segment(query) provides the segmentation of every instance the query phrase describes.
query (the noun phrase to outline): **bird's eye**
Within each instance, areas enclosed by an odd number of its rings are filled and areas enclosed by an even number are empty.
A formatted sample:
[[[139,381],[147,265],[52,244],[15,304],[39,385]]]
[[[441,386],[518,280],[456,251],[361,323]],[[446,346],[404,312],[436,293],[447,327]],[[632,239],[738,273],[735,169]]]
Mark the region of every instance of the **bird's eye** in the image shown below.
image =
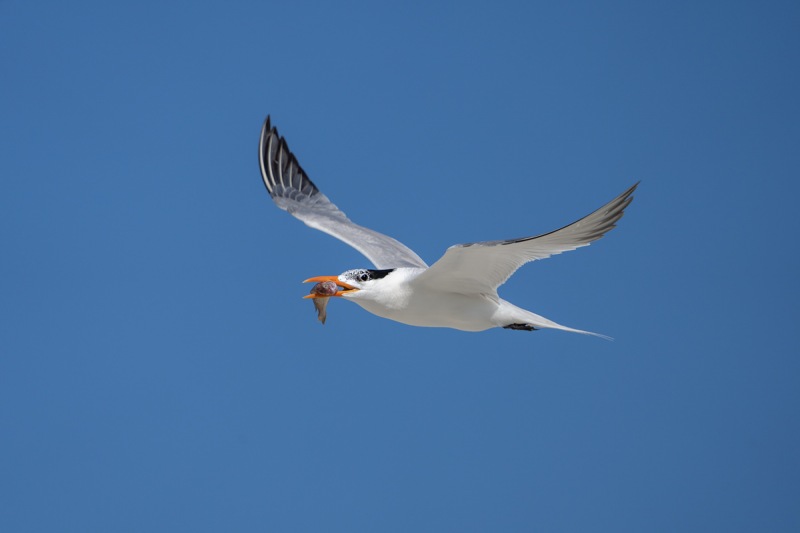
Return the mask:
[[[369,280],[369,275],[366,273],[361,273],[359,276],[359,280],[363,282]]]

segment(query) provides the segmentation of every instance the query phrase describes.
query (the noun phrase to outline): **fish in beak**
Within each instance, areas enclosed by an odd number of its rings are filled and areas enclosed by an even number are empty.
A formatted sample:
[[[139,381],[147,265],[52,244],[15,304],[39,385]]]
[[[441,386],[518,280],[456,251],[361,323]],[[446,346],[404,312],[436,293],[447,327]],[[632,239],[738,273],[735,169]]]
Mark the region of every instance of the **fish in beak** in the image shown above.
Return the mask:
[[[317,282],[312,288],[309,295],[304,296],[304,298],[312,298],[320,322],[324,325],[327,316],[326,309],[327,304],[330,297],[340,297],[345,293],[357,291],[358,289],[338,280],[337,276],[319,276],[321,277],[310,278],[303,282]]]
[[[339,280],[337,276],[319,276],[304,280],[303,283],[314,282],[318,282],[312,289],[309,295],[304,296],[304,298],[323,298],[335,296],[340,297],[348,293],[360,290],[353,286]]]

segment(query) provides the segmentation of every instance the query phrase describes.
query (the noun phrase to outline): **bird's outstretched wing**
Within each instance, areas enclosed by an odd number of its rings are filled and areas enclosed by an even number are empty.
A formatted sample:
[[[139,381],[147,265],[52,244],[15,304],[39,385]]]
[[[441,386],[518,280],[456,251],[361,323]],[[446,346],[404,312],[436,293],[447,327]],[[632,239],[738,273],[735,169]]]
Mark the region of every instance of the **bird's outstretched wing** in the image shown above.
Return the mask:
[[[638,182],[609,203],[585,217],[558,230],[537,236],[503,241],[490,241],[455,245],[450,247],[440,259],[414,281],[421,287],[427,286],[459,293],[486,293],[491,294],[525,263],[588,245],[615,227],[616,222],[623,216],[624,210],[630,203]]]
[[[309,226],[329,234],[348,244],[363,254],[379,269],[402,267],[427,267],[426,263],[413,251],[395,239],[354,223],[323,194],[319,190],[302,169],[296,158],[291,152],[284,138],[279,135],[276,128],[271,127],[269,115],[265,121],[259,141],[259,159],[262,178],[269,193],[277,205],[305,223]]]

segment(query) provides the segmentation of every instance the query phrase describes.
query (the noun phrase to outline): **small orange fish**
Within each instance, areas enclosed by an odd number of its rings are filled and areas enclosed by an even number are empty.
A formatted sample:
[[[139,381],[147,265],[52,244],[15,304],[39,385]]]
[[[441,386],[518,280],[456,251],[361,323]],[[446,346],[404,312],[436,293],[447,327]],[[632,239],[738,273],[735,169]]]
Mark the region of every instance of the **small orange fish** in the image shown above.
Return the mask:
[[[311,289],[310,294],[318,295],[312,299],[317,312],[319,321],[324,325],[326,318],[326,308],[330,296],[335,295],[338,289],[337,284],[331,281],[326,281],[315,284]]]

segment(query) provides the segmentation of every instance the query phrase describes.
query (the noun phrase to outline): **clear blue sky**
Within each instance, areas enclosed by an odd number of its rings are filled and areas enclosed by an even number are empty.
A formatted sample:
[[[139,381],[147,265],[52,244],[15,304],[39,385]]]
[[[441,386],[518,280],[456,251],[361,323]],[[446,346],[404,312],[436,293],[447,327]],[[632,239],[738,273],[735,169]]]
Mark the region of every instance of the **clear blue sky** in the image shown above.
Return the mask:
[[[800,9],[797,2],[502,2],[498,3],[250,2],[0,2],[0,244],[0,531],[343,531],[800,531],[800,400],[798,198],[800,191]],[[614,336],[614,342],[554,331],[469,333],[415,328],[379,319],[346,302],[332,301],[326,326],[318,324],[301,279],[369,265],[357,252],[276,209],[261,183],[256,156],[259,130],[268,112],[315,183],[355,221],[397,237],[432,263],[453,243],[536,235],[576,220],[642,179],[636,198],[616,230],[593,246],[525,266],[501,289],[501,296],[562,323]]]

